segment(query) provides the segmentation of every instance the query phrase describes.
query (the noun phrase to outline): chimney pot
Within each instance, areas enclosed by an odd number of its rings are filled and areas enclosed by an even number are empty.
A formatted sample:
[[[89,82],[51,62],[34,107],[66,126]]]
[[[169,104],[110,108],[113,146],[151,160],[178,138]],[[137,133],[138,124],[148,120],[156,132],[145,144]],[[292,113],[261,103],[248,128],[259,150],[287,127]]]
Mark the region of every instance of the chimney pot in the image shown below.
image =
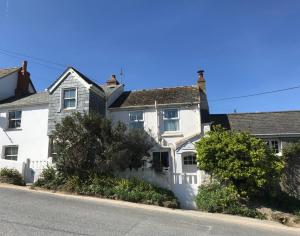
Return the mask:
[[[23,73],[26,72],[27,72],[27,61],[23,61],[22,65],[22,69]]]

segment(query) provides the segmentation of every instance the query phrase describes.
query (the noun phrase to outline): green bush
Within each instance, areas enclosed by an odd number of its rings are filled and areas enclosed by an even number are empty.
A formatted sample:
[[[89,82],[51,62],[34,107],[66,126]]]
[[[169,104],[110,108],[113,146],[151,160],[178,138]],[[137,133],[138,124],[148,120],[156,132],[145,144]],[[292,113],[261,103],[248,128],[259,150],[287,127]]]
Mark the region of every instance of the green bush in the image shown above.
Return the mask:
[[[55,190],[59,188],[60,186],[64,184],[64,179],[59,177],[54,167],[51,166],[47,166],[42,172],[39,178],[33,185],[33,187],[40,187],[48,189]]]
[[[162,206],[173,208],[178,208],[179,204],[175,196],[171,191],[157,187],[151,184],[136,178],[129,179],[119,178],[111,176],[92,176],[86,180],[81,179],[77,176],[72,176],[65,179],[61,178],[51,166],[43,171],[41,178],[33,185],[48,189],[57,190],[57,189],[84,195],[95,196],[113,199],[117,199],[127,201]]]
[[[203,185],[199,187],[199,191],[197,196],[196,199],[196,203],[199,209],[204,210],[210,212],[224,212],[230,207],[231,207],[236,204],[239,199],[239,196],[234,186],[223,186],[216,182],[207,185]]]
[[[263,195],[264,192],[269,191],[278,183],[285,164],[283,157],[277,156],[269,149],[263,140],[254,137],[247,133],[225,130],[219,127],[216,127],[206,136],[199,141],[196,146],[197,152],[197,159],[199,168],[205,171],[220,182],[233,184],[236,188],[239,194],[244,197],[250,197],[259,195]]]
[[[114,126],[110,120],[96,114],[90,113],[88,114],[74,113],[69,116],[65,117],[61,122],[57,124],[55,129],[51,135],[54,141],[54,146],[56,154],[52,157],[58,173],[66,178],[74,176],[78,176],[82,179],[86,179],[92,175],[105,175],[113,173],[116,170],[124,170],[128,168],[138,169],[144,164],[144,157],[149,156],[149,151],[153,145],[152,141],[148,133],[143,130],[131,129],[127,129],[125,125],[119,122]]]
[[[197,207],[202,210],[210,212],[226,213],[229,214],[245,216],[249,217],[256,218],[264,219],[264,215],[260,213],[256,210],[252,209],[241,203],[242,201],[236,189],[233,185],[222,186],[219,182],[214,182],[207,185],[203,185],[199,187],[199,191],[196,200]]]
[[[15,169],[2,168],[0,171],[0,182],[2,183],[6,183],[18,185],[25,185],[25,183],[23,179],[21,174]]]

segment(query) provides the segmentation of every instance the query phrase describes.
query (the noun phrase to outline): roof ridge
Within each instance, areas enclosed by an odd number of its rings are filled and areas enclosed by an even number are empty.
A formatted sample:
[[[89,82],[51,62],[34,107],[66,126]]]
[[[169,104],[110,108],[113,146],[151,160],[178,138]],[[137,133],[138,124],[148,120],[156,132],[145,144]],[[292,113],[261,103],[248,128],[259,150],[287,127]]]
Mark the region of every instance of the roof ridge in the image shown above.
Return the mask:
[[[20,69],[22,67],[8,67],[6,68],[0,68],[0,70],[7,70],[16,69]]]
[[[193,87],[196,88],[196,85],[187,85],[183,86],[179,86],[169,87],[153,88],[145,89],[129,90],[123,92],[135,92],[146,91],[161,90],[168,89],[183,88],[189,88]]]
[[[249,112],[233,113],[229,113],[225,114],[226,115],[236,115],[251,114],[257,114],[272,113],[289,113],[296,112],[300,112],[300,110],[288,110],[284,111],[272,111],[256,112]],[[211,114],[214,115],[224,115],[224,114]]]

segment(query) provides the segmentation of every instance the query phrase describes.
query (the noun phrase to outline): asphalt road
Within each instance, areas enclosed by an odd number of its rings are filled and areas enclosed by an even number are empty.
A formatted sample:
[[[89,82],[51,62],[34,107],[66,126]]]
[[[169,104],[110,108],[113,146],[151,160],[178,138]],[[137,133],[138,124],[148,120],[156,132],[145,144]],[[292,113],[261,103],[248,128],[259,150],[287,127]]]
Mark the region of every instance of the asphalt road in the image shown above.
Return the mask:
[[[136,236],[151,235],[178,235],[182,236],[186,235],[207,236],[215,235],[229,236],[240,235],[238,236],[262,235],[279,236],[300,235],[300,231],[296,232],[292,232],[284,228],[280,229],[276,228],[259,226],[252,224],[227,222],[219,219],[203,218],[178,214],[156,210],[143,209],[111,203],[72,198],[14,189],[0,188],[0,235],[66,235],[132,235]]]

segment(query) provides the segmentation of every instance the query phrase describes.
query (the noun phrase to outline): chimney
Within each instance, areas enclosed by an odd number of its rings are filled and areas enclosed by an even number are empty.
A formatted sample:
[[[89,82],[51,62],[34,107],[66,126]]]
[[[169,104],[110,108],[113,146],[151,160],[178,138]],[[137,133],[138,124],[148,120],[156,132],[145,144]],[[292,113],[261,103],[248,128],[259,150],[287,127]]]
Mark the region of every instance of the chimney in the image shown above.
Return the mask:
[[[116,79],[116,75],[112,75],[110,79],[106,81],[107,86],[115,86],[120,84],[118,80]]]
[[[15,96],[20,97],[24,96],[29,94],[30,74],[27,70],[27,61],[23,61],[22,66],[18,73],[17,88],[16,86],[15,92]]]
[[[200,92],[206,93],[206,82],[204,78],[204,70],[200,70],[197,72],[198,74],[197,86]]]

